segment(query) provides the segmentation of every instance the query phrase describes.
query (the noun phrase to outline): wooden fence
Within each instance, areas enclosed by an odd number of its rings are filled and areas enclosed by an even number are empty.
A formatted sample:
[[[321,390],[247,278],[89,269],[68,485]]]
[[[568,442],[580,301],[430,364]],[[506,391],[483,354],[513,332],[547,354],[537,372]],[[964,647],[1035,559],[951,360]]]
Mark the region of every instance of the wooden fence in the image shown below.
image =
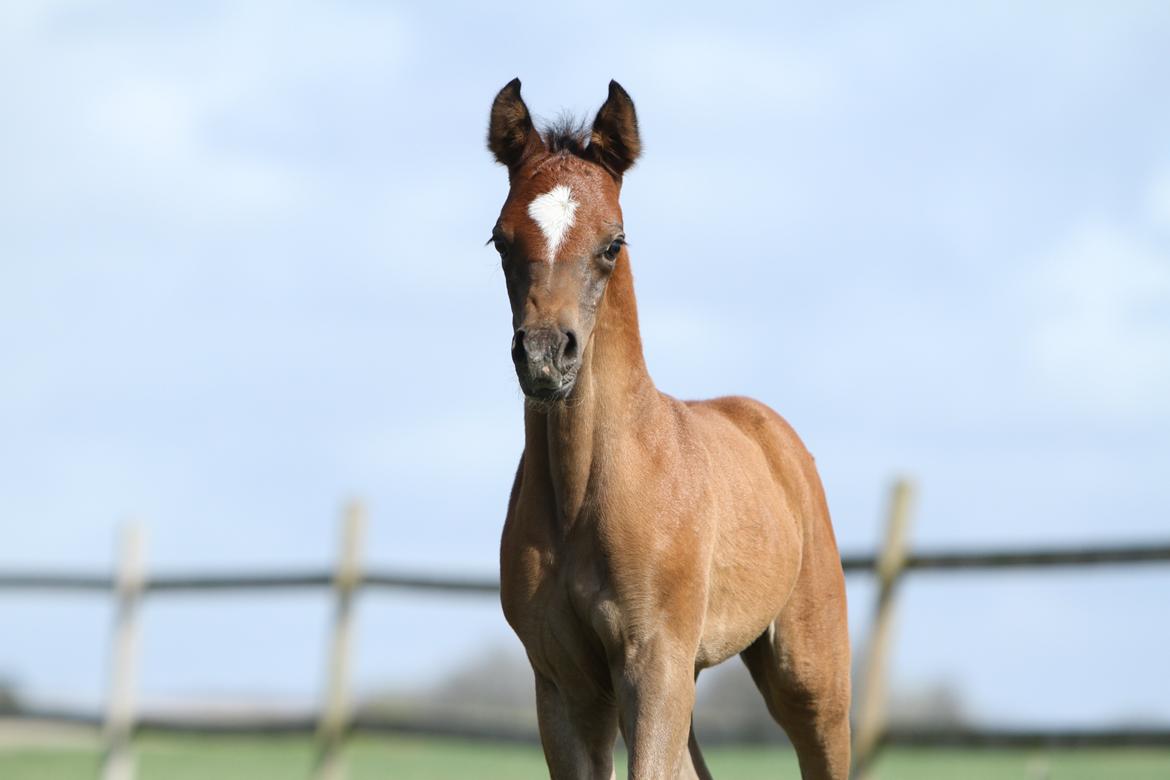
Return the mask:
[[[337,565],[333,571],[249,572],[213,574],[149,574],[145,564],[145,543],[140,525],[126,528],[115,574],[0,571],[0,591],[44,591],[113,594],[117,602],[107,704],[104,714],[32,708],[21,716],[32,721],[83,723],[101,727],[104,749],[102,776],[105,780],[130,780],[135,774],[132,736],[138,729],[214,733],[315,733],[317,742],[316,778],[335,780],[344,776],[342,749],[346,737],[355,731],[435,734],[495,740],[532,741],[533,734],[506,727],[467,726],[456,723],[354,715],[349,698],[349,661],[355,596],[359,590],[378,589],[426,591],[466,597],[496,596],[499,583],[493,578],[446,577],[362,568],[361,557],[365,513],[356,503],[345,510]],[[318,717],[260,718],[213,721],[200,718],[139,716],[134,699],[142,600],[178,593],[236,593],[293,589],[333,589],[336,615],[331,625],[326,687]],[[1051,729],[1016,730],[992,728],[908,731],[886,725],[886,672],[891,651],[897,590],[907,575],[916,572],[986,572],[1004,570],[1170,564],[1170,542],[1095,547],[911,552],[907,546],[915,492],[909,481],[898,481],[892,490],[885,540],[876,555],[844,555],[841,562],[847,575],[872,574],[878,583],[871,634],[862,648],[862,673],[855,710],[855,776],[866,777],[882,747],[893,745],[913,747],[1108,747],[1119,746],[1170,747],[1170,728],[1065,730]]]

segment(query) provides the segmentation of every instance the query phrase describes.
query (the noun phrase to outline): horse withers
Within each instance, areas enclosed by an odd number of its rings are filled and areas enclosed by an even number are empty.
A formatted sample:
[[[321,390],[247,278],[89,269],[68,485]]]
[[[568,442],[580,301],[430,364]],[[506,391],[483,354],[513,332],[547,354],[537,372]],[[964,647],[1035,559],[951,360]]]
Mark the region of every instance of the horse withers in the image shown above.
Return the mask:
[[[619,729],[629,749],[629,778],[710,777],[691,728],[697,674],[739,653],[774,717],[792,739],[804,778],[846,779],[849,766],[850,659],[843,574],[823,490],[812,458],[790,426],[764,403],[738,396],[686,403],[657,391],[645,367],[620,198],[623,176],[639,156],[640,138],[633,101],[615,81],[590,130],[567,125],[538,131],[521,96],[518,78],[499,91],[491,110],[488,147],[508,170],[510,189],[491,236],[503,268],[512,314],[511,357],[525,398],[525,445],[511,494],[501,545],[501,596],[504,614],[526,648],[535,676],[537,711],[543,747],[552,778],[612,778],[614,746]]]

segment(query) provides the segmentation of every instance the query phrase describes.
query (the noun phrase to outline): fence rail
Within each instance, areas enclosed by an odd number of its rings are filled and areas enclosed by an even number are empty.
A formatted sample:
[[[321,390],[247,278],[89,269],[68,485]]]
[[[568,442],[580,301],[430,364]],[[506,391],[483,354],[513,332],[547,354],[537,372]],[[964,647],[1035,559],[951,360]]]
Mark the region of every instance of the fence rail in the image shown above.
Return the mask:
[[[133,765],[127,735],[140,730],[224,734],[316,734],[319,744],[318,778],[340,777],[340,741],[353,732],[425,734],[510,742],[535,742],[533,730],[507,723],[460,723],[445,719],[420,720],[411,716],[390,717],[350,711],[345,670],[348,651],[352,595],[360,591],[389,590],[473,597],[497,595],[500,586],[494,577],[440,576],[417,572],[359,567],[360,550],[354,517],[361,515],[360,505],[348,509],[338,567],[331,569],[152,573],[130,554],[125,554],[117,572],[0,570],[0,595],[10,592],[104,594],[118,598],[123,607],[116,626],[110,706],[105,713],[55,709],[22,710],[17,718],[23,722],[66,723],[102,729],[107,749],[106,780],[132,777]],[[134,650],[140,599],[183,594],[225,595],[265,591],[329,590],[335,595],[338,616],[330,630],[331,658],[323,713],[219,718],[134,712]],[[875,575],[881,583],[858,711],[857,765],[861,776],[884,747],[1002,747],[1059,748],[1136,746],[1170,748],[1170,728],[1039,729],[1017,730],[995,728],[906,730],[886,722],[884,682],[897,585],[913,572],[949,573],[1170,564],[1170,542],[998,549],[910,551],[906,545],[912,490],[906,482],[895,486],[885,545],[875,554],[843,555],[842,565],[847,575]]]
[[[1139,544],[962,551],[953,550],[923,551],[908,554],[904,568],[908,571],[922,572],[1097,567],[1170,563],[1170,543]],[[148,575],[143,585],[144,593],[163,593],[313,589],[334,587],[335,574],[327,568],[256,573],[238,572]],[[490,595],[499,592],[496,578],[482,577],[439,576],[403,571],[373,569],[365,571],[359,578],[360,588],[414,590],[434,592]],[[99,573],[9,571],[0,571],[0,590],[107,592],[116,588],[116,577]],[[876,555],[844,555],[841,562],[846,574],[871,574],[876,567]]]
[[[1084,749],[1119,747],[1170,748],[1170,728],[1155,727],[1019,729],[965,727],[929,729],[891,727],[879,741],[883,747],[929,748]],[[143,713],[135,724],[139,733],[248,736],[314,736],[320,724],[317,715],[210,717],[195,715],[164,715]],[[392,734],[458,738],[485,742],[539,745],[539,737],[533,728],[478,721],[466,722],[451,718],[402,716],[396,717],[359,713],[350,721],[347,734]],[[23,711],[13,719],[25,723],[64,724],[101,729],[105,717],[95,710],[35,709]],[[779,734],[775,739],[714,737],[700,735],[703,745],[736,744],[774,744],[780,740]],[[7,716],[0,715],[0,727]]]

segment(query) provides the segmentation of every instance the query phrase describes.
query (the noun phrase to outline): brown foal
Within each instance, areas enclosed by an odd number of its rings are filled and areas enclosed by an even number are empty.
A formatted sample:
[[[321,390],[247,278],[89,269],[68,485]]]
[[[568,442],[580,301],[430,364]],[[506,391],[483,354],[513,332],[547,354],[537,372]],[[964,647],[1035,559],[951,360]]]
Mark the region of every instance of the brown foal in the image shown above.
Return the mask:
[[[491,110],[488,147],[509,172],[510,189],[491,238],[502,260],[512,312],[512,354],[525,402],[525,447],[512,490],[501,545],[501,595],[505,616],[523,643],[533,668],[542,743],[552,778],[612,778],[613,750],[619,729],[629,749],[629,778],[710,777],[690,726],[698,671],[740,653],[771,712],[795,745],[803,777],[845,779],[849,770],[850,659],[843,573],[820,480],[812,458],[790,426],[766,405],[741,396],[686,403],[657,391],[645,367],[619,197],[623,175],[640,154],[635,105],[616,81],[589,131],[561,128],[538,133],[515,79],[498,93]]]

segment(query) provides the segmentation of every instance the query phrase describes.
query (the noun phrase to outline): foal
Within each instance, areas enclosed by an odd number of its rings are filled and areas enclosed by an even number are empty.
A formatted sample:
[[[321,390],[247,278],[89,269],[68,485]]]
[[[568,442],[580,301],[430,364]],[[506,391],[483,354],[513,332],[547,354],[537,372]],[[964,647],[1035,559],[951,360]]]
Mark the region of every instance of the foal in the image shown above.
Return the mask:
[[[658,392],[645,368],[619,196],[623,175],[640,154],[635,105],[615,81],[590,130],[536,131],[516,79],[500,90],[492,106],[487,146],[509,172],[510,190],[491,237],[501,259],[513,316],[512,356],[525,402],[525,447],[512,490],[501,546],[501,595],[504,615],[523,643],[534,670],[538,718],[545,755],[552,778],[612,778],[614,745],[619,728],[630,751],[629,778],[709,777],[691,727],[697,673],[740,653],[773,716],[792,739],[804,778],[846,779],[849,767],[850,663],[843,574],[823,492],[812,458],[785,420],[757,401],[737,396],[687,403]]]

